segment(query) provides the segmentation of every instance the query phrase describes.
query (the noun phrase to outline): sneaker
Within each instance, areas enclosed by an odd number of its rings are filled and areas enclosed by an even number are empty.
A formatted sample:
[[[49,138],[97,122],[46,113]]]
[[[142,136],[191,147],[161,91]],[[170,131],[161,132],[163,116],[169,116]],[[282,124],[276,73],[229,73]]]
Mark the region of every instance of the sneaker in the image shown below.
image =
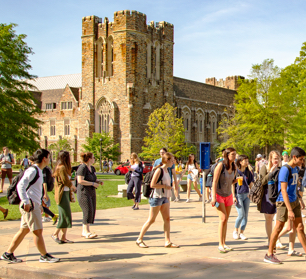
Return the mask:
[[[42,220],[43,224],[45,222],[50,222],[50,219],[46,217],[43,217]]]
[[[245,240],[249,239],[242,233],[239,234],[240,239]]]
[[[188,199],[187,198],[186,203],[189,203],[191,201]]]
[[[55,225],[57,223],[58,219],[58,215],[56,213],[53,218],[52,216],[52,218],[53,224],[51,225]]]
[[[202,197],[199,197],[199,202],[202,202]]]
[[[277,259],[274,254],[272,254],[269,256],[266,254],[264,258],[264,262],[274,264],[282,264],[282,262]]]
[[[1,257],[2,260],[8,261],[12,263],[19,263],[23,261],[21,259],[17,259],[14,255],[13,253],[9,253],[5,252]]]
[[[45,255],[40,257],[39,262],[43,262],[52,263],[58,262],[61,260],[58,258],[56,258],[51,255],[48,253]]]
[[[177,198],[173,201],[175,202],[179,202],[179,198]]]
[[[236,240],[238,240],[240,237],[237,231],[235,230],[233,233],[233,238]]]

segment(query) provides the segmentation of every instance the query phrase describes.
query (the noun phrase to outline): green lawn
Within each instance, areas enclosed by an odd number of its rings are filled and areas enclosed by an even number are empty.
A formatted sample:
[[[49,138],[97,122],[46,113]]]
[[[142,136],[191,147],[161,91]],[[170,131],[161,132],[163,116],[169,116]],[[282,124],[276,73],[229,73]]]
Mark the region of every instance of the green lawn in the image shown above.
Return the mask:
[[[124,176],[104,175],[98,175],[98,179],[111,179],[105,181],[103,186],[100,186],[97,190],[97,209],[104,209],[120,207],[131,206],[134,204],[130,199],[129,201],[125,198],[120,198],[108,197],[110,196],[118,194],[117,185],[124,184]],[[0,206],[4,207],[9,209],[9,213],[6,219],[10,220],[19,219],[20,217],[20,213],[17,205],[9,205],[6,197],[2,197],[0,200]],[[53,192],[49,192],[48,194],[51,200],[51,206],[50,208],[53,213],[58,213],[57,205],[54,200],[54,196]],[[72,212],[77,212],[81,211],[78,202],[74,202],[76,203],[71,203],[71,208]],[[141,204],[146,204],[149,202],[145,199],[141,200]],[[4,220],[3,219],[3,215],[0,211],[0,221]],[[121,181],[114,181],[119,180]]]

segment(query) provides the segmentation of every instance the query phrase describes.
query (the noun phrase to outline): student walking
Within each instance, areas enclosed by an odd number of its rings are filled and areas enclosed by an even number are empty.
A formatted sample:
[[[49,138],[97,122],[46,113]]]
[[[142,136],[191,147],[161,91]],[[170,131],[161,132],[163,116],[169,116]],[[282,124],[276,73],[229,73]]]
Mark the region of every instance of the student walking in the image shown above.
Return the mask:
[[[248,239],[244,234],[245,229],[247,224],[249,208],[250,204],[250,200],[248,196],[249,190],[253,186],[254,178],[252,173],[248,167],[249,161],[247,155],[239,155],[236,164],[238,168],[237,171],[237,175],[243,178],[241,182],[241,179],[236,185],[234,195],[235,193],[234,200],[235,206],[238,213],[238,216],[235,223],[235,229],[233,233],[233,238],[237,240],[238,239],[246,240]],[[240,233],[238,232],[240,227]]]
[[[296,191],[298,178],[298,170],[297,166],[302,163],[306,154],[303,149],[298,147],[294,147],[291,152],[291,159],[288,164],[288,167],[284,166],[280,169],[278,177],[278,187],[279,195],[276,201],[277,212],[276,219],[276,224],[271,235],[271,239],[268,252],[264,258],[264,262],[275,264],[279,264],[282,262],[276,258],[273,251],[280,233],[282,230],[287,220],[292,220],[297,232],[299,240],[302,245],[305,252],[306,252],[306,239],[301,214],[301,205]]]
[[[237,182],[235,178],[236,174],[236,168],[235,164],[236,150],[233,148],[228,148],[223,151],[223,159],[216,167],[214,172],[214,176],[212,190],[212,201],[211,203],[214,208],[215,206],[219,216],[219,227],[218,231],[219,237],[219,246],[218,248],[220,253],[226,253],[233,250],[225,244],[226,239],[227,227],[228,220],[233,202],[233,193],[235,189],[233,184]]]
[[[21,225],[20,229],[13,239],[8,249],[1,257],[1,259],[14,263],[22,262],[22,260],[15,257],[14,252],[23,240],[26,235],[31,231],[34,235],[34,242],[41,255],[39,261],[53,263],[61,260],[52,256],[46,251],[43,235],[43,228],[41,216],[41,198],[43,179],[42,169],[49,164],[50,158],[50,154],[48,150],[43,149],[39,149],[34,153],[33,158],[35,165],[27,169],[18,184],[17,188],[21,201],[19,208],[21,213]],[[38,172],[38,180],[26,191],[29,184],[37,175]]]
[[[72,227],[72,220],[70,204],[72,192],[75,192],[76,188],[72,185],[71,178],[71,168],[70,155],[68,151],[63,151],[63,150],[59,152],[57,161],[54,173],[55,181],[54,189],[55,191],[55,200],[58,206],[59,215],[59,219],[56,230],[51,236],[54,241],[60,244],[69,243],[73,243],[73,241],[67,239],[67,229]],[[60,231],[62,231],[62,235],[60,239],[59,237]]]
[[[193,183],[194,188],[199,196],[199,201],[202,201],[202,196],[197,186],[199,182],[198,177],[198,173],[200,172],[200,168],[195,159],[195,155],[194,154],[190,154],[188,158],[188,161],[186,165],[185,169],[182,173],[182,175],[183,177],[187,170],[187,174],[188,172],[187,179],[187,198],[186,203],[190,202],[191,183]]]
[[[168,169],[173,165],[173,161],[174,159],[172,154],[168,152],[162,155],[162,161],[163,165],[155,171],[150,186],[154,189],[152,197],[149,198],[150,210],[148,219],[142,228],[139,236],[135,244],[142,248],[149,248],[143,241],[143,237],[152,224],[154,223],[159,212],[162,214],[163,219],[164,223],[165,245],[166,248],[179,248],[179,245],[174,244],[170,240],[170,206],[169,199],[171,196],[171,181]],[[159,179],[162,174],[162,178],[159,183]]]
[[[95,161],[95,158],[91,152],[81,153],[81,158],[83,162],[78,168],[77,173],[77,198],[80,206],[83,212],[83,225],[82,236],[87,239],[91,239],[97,237],[97,234],[91,233],[90,230],[90,224],[93,224],[94,222],[96,210],[96,190],[100,185],[104,185],[102,181],[97,179],[96,175],[96,171],[93,165]]]
[[[12,164],[16,163],[15,162],[13,155],[10,153],[8,148],[7,147],[3,147],[3,154],[0,155],[1,173],[1,177],[2,181],[1,182],[1,186],[0,193],[3,193],[3,189],[6,176],[8,176],[8,178],[11,186],[12,182],[13,175],[12,170]]]
[[[257,204],[257,210],[264,214],[265,218],[265,226],[268,239],[268,246],[270,242],[270,237],[272,232],[273,224],[273,219],[276,212],[276,205],[272,203],[269,199],[268,190],[268,180],[269,174],[276,170],[276,168],[281,167],[281,157],[279,152],[277,151],[272,151],[269,153],[269,157],[268,166],[264,164],[261,168],[259,173],[262,178],[263,195],[261,200],[262,201]],[[278,242],[276,248],[279,249],[284,249],[287,247]]]
[[[143,168],[142,163],[136,153],[132,153],[130,158],[131,160],[131,165],[128,169],[132,172],[131,174],[131,178],[128,185],[127,192],[127,198],[128,200],[132,199],[134,203],[133,207],[131,208],[134,210],[139,210],[139,204],[141,200],[141,188],[143,177]],[[133,191],[135,187],[135,195],[134,197]]]

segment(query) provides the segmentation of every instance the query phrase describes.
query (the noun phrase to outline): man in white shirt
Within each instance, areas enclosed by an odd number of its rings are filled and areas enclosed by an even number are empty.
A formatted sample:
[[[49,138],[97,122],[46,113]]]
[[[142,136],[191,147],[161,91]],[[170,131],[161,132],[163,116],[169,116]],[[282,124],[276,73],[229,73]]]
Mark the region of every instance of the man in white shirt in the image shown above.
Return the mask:
[[[38,149],[32,157],[35,164],[34,166],[27,169],[17,185],[17,189],[21,202],[19,207],[22,216],[20,229],[14,237],[7,251],[0,258],[15,264],[23,261],[16,258],[13,254],[24,238],[31,230],[34,235],[34,242],[41,255],[39,262],[47,262],[51,263],[60,261],[60,259],[54,257],[47,253],[42,233],[43,233],[43,228],[41,216],[41,202],[43,178],[42,169],[48,165],[50,161],[50,154],[48,150],[44,149]],[[29,187],[31,182],[34,183]]]

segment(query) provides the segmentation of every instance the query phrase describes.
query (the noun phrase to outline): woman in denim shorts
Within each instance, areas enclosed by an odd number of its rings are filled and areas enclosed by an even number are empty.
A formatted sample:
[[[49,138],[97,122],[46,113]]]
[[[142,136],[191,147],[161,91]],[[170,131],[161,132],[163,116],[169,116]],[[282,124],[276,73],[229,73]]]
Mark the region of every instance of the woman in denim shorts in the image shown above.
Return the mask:
[[[179,248],[179,246],[174,244],[170,240],[170,205],[168,200],[171,196],[171,180],[167,168],[171,168],[174,162],[174,158],[172,154],[167,151],[162,157],[162,161],[163,165],[155,171],[150,185],[154,190],[149,200],[150,207],[149,218],[143,226],[139,236],[136,243],[140,248],[148,248],[148,246],[143,242],[143,238],[150,226],[154,223],[157,216],[160,211],[164,221],[165,245],[166,248]],[[162,173],[162,178],[159,183],[159,178]]]

